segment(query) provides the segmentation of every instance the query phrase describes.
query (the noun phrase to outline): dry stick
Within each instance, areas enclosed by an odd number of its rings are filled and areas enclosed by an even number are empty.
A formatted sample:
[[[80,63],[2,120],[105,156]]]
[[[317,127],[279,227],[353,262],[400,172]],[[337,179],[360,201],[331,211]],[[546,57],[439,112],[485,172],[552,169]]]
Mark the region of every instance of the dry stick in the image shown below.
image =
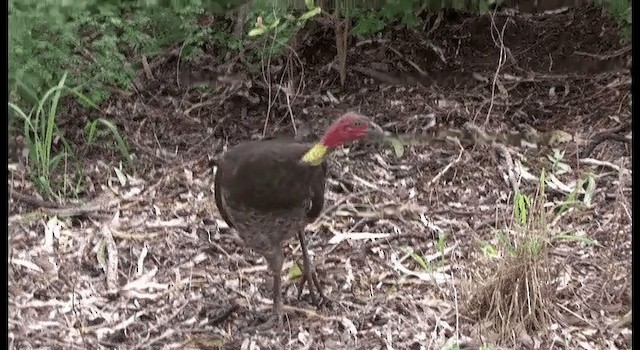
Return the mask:
[[[149,348],[153,344],[165,338],[173,333],[174,331],[173,327],[169,327],[170,329],[158,336],[154,338],[150,339],[146,342],[133,348],[138,349]],[[184,310],[186,306],[188,306],[190,301],[187,301],[182,305],[168,317],[168,319],[163,322],[158,326],[168,326],[171,321],[176,317]]]
[[[456,138],[455,140],[458,145],[460,149],[460,151],[457,158],[448,164],[433,178],[427,183],[427,187],[429,187],[439,180],[439,178],[443,176],[453,165],[459,162],[461,158],[464,151],[464,149],[459,140]]]
[[[118,289],[117,279],[118,273],[118,255],[117,246],[113,237],[112,232],[110,228],[110,223],[102,225],[101,231],[105,244],[107,252],[106,276],[107,292],[110,293],[116,293]],[[117,219],[117,215],[112,221],[113,224]]]
[[[49,215],[55,215],[59,217],[72,217],[84,215],[93,215],[98,211],[107,210],[120,203],[120,199],[118,197],[112,198],[108,197],[109,193],[106,192],[88,202],[70,206],[63,206],[53,203],[40,200],[40,199],[12,191],[12,196],[28,204],[40,207],[41,211]]]
[[[571,314],[575,317],[594,329],[599,329],[598,325],[597,327],[593,322],[591,322],[583,316],[579,314],[565,306],[559,303],[556,305],[563,309],[567,312]]]
[[[431,236],[429,235],[418,233],[404,233],[402,234],[397,234],[381,239],[371,241],[366,243],[361,246],[360,250],[364,252],[368,251],[375,246],[384,243],[390,244],[394,241],[397,241],[403,239],[431,240]]]
[[[514,163],[510,154],[508,150],[505,146],[501,144],[495,143],[494,146],[504,157],[507,164],[507,168],[508,178],[514,192],[512,193],[517,193],[518,189],[519,189],[519,185],[513,170],[515,168]]]
[[[282,74],[278,86],[279,87],[278,91],[283,90],[287,103],[288,110],[290,117],[293,129],[294,129],[294,134],[297,135],[297,128],[295,124],[295,121],[293,113],[290,104],[290,96],[291,80],[289,80],[286,87],[283,86],[283,85],[285,74]]]
[[[160,66],[169,60],[173,55],[180,56],[182,48],[179,51],[177,47],[171,47],[160,54],[154,59],[152,63],[148,64],[149,70],[152,70]],[[135,85],[135,81],[138,81],[142,73],[147,74],[146,71],[141,73],[138,73],[134,80],[134,88],[138,88]],[[183,46],[184,48],[184,43]]]
[[[34,196],[23,194],[16,190],[12,189],[10,192],[10,198],[13,198],[31,206],[43,208],[61,208],[61,205],[51,202],[40,199]]]
[[[489,107],[485,121],[485,125],[488,123],[494,103],[495,95],[495,91],[497,84],[499,73],[506,60],[506,56],[504,44],[503,40],[504,36],[504,32],[506,28],[508,22],[506,21],[498,37],[499,41],[499,48],[500,48],[498,65],[494,74],[492,83],[492,87],[491,98]],[[491,21],[491,32],[494,43],[496,40],[494,37],[494,29],[498,32],[495,22],[495,9],[490,17]]]
[[[619,56],[626,53],[632,49],[631,45],[627,45],[627,46],[615,51],[610,54],[604,55],[589,53],[581,51],[574,51],[573,54],[578,55],[595,58],[602,60],[608,59]]]
[[[146,54],[145,56],[144,53],[141,57],[142,65],[143,65],[143,69],[147,78],[147,79],[151,80],[154,79],[151,69],[147,60]]]
[[[213,105],[218,102],[216,96],[212,98],[205,101],[193,104],[192,106],[186,109],[183,113],[183,115],[187,116],[195,109],[196,109],[208,106]]]
[[[591,158],[581,158],[578,162],[590,165],[599,166],[609,167],[615,170],[620,173],[625,173],[632,174],[632,170],[626,169],[622,167],[607,161],[603,161]]]
[[[287,108],[289,113],[292,125],[295,135],[299,134],[298,133],[293,113],[291,106],[291,102],[289,90],[290,88],[290,81],[288,85],[288,86],[285,90],[285,96],[287,104]]]
[[[181,87],[179,74],[181,61],[182,53],[183,50],[187,43],[187,40],[185,40],[180,48],[180,49],[178,53],[178,58],[176,64],[176,82],[179,88]]]
[[[631,326],[632,322],[632,311],[630,311],[621,318],[620,319],[609,326],[612,329],[614,329]]]
[[[311,333],[308,334],[307,344],[300,348],[300,350],[307,350],[311,349],[311,347],[314,343],[314,339]]]
[[[296,51],[291,47],[291,46],[287,45],[285,46],[292,52],[296,59],[300,68],[300,78],[299,83],[297,87],[295,96],[297,97],[301,92],[305,85],[304,81],[305,77],[305,72],[304,65]]]
[[[275,98],[272,94],[271,75],[271,61],[272,57],[271,53],[275,45],[277,34],[277,30],[275,30],[272,37],[271,44],[267,61],[266,71],[263,63],[261,66],[262,76],[264,81],[268,88],[268,102],[267,113],[263,129],[262,137],[265,137],[268,124]],[[264,50],[266,46],[266,42],[263,48],[263,52],[261,55],[261,61],[264,63]]]
[[[353,192],[347,195],[342,197],[336,201],[333,205],[324,210],[318,217],[311,225],[313,226],[314,225],[329,213],[341,206],[341,204],[350,199],[357,196],[368,194],[374,192],[374,190],[372,189],[362,191],[358,192]]]
[[[616,192],[617,201],[624,212],[627,216],[628,222],[630,226],[632,222],[632,217],[630,212],[629,212],[627,204],[628,204],[627,200],[623,192],[623,177],[624,173],[622,170],[618,170],[618,180],[619,184],[618,188]],[[621,239],[618,231],[615,232],[613,243],[611,247],[617,248]],[[615,254],[614,249],[611,249],[610,252],[612,260],[610,261],[614,261],[613,256]],[[625,169],[630,175],[630,171]]]
[[[443,13],[445,12],[439,11],[433,25],[427,33],[426,32],[425,38],[429,38],[432,33],[439,28],[443,18]],[[426,21],[425,24],[426,26]]]
[[[208,236],[208,241],[215,249],[224,254],[227,258],[231,258],[231,255],[221,246],[217,243],[215,241],[211,240],[210,233]]]
[[[291,100],[295,101],[299,95],[304,85],[304,66],[296,51],[288,44],[284,46],[289,49],[293,54],[297,60],[299,65],[301,69],[300,75],[300,79],[295,93],[292,100],[290,96],[291,80],[289,80],[289,84],[287,85],[287,89],[285,89],[285,97],[287,101],[287,105],[288,111],[290,115],[293,128],[296,135],[298,134],[297,128],[295,122],[291,105]],[[289,62],[290,58],[286,61]]]
[[[340,76],[341,86],[344,86],[346,79],[346,69],[347,47],[348,32],[349,28],[350,21],[347,17],[341,21],[339,19],[339,9],[340,8],[336,7],[335,12],[335,16],[336,24],[335,22],[336,43],[337,53],[339,64],[339,70]]]
[[[453,271],[450,271],[450,274],[451,278],[450,283],[453,289],[454,295],[455,320],[456,324],[455,331],[456,342],[460,343],[460,315],[459,310],[458,293],[454,281]]]
[[[632,144],[631,143],[632,140],[625,137],[625,136],[610,132],[605,131],[597,134],[593,136],[591,141],[580,154],[580,158],[587,158],[599,144],[607,140],[612,140],[620,142]]]
[[[627,97],[630,93],[630,91],[627,91],[623,97],[622,96],[621,101],[617,110],[617,113],[620,114],[622,109],[622,105],[623,105]]]
[[[362,218],[347,231],[347,233],[352,233],[357,228],[364,222],[372,219],[370,218],[364,217],[366,218]],[[339,245],[340,244],[334,244],[333,246],[323,252],[323,256],[326,256],[332,253]]]
[[[364,67],[359,66],[355,65],[350,69],[357,71],[377,80],[383,83],[386,83],[390,85],[403,85],[403,82],[395,76],[389,74]]]
[[[396,49],[393,47],[389,45],[386,46],[397,55],[404,60],[421,74],[421,75],[426,76],[427,74],[414,62],[401,53]]]
[[[361,40],[356,43],[355,43],[354,47],[359,47],[366,44],[370,44],[374,43],[379,44],[385,44],[389,42],[389,40],[385,39],[363,39],[365,40]]]
[[[305,314],[308,317],[317,318],[326,321],[340,321],[341,319],[337,317],[330,317],[332,316],[327,317],[317,313],[312,310],[309,310],[292,306],[287,305],[283,305],[283,309],[289,311],[297,312]]]

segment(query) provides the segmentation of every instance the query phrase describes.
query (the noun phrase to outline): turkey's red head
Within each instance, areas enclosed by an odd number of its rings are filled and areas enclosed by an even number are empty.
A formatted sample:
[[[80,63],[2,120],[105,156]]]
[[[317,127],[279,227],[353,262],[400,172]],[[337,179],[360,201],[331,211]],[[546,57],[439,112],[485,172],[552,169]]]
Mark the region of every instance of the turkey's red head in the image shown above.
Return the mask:
[[[348,113],[343,115],[330,126],[326,131],[322,139],[322,144],[327,147],[334,148],[356,140],[365,138],[375,140],[379,140],[384,137],[384,133],[382,129],[370,119],[366,116],[355,113]]]

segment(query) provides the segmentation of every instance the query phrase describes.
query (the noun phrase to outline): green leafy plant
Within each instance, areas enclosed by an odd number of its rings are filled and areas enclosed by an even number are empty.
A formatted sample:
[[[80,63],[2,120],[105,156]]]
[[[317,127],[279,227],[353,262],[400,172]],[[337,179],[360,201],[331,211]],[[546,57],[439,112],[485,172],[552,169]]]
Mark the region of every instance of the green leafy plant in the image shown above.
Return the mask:
[[[429,0],[425,1],[411,0],[390,0],[385,2],[382,6],[378,8],[346,7],[343,12],[346,17],[353,18],[355,23],[351,30],[351,34],[364,36],[373,34],[379,32],[391,24],[397,24],[409,28],[417,27],[421,22],[420,16],[426,11],[432,13],[450,9],[481,14],[487,13],[491,8],[502,4],[505,0]]]
[[[314,4],[312,0],[305,0],[306,10],[297,16],[297,11],[289,10],[286,5],[281,3],[262,0],[257,0],[252,3],[250,17],[250,21],[254,24],[247,34],[249,39],[257,40],[264,40],[262,46],[254,52],[254,57],[275,56],[282,54],[284,49],[288,44],[293,36],[306,25],[308,21],[322,12],[322,9]]]
[[[446,246],[446,241],[447,235],[444,233],[440,233],[436,242],[436,251],[440,253],[442,255],[444,255],[445,250]]]
[[[19,118],[23,121],[23,133],[29,152],[29,164],[32,171],[33,181],[48,195],[53,195],[53,190],[51,183],[51,173],[56,167],[60,165],[60,161],[71,153],[71,149],[57,130],[56,121],[61,93],[66,89],[65,84],[67,75],[65,73],[62,78],[56,86],[48,90],[39,100],[38,104],[28,114],[15,104],[9,102],[9,107],[15,114]],[[54,138],[59,138],[64,145],[63,151],[53,155]]]
[[[391,146],[395,154],[398,158],[402,157],[404,154],[404,146],[401,141],[397,138],[392,136],[385,136],[383,142]]]
[[[420,268],[426,272],[433,272],[435,269],[434,265],[428,260],[420,253],[409,247],[406,247],[402,250],[411,257],[414,262],[420,266]],[[445,257],[444,257],[446,246],[446,234],[440,233],[437,240],[435,244],[435,248],[437,252],[441,254],[441,257],[438,264],[440,266],[444,266],[445,262]]]
[[[552,237],[553,241],[568,242],[579,242],[591,246],[603,246],[596,240],[592,239],[588,237],[576,235],[569,232],[563,232],[558,234],[557,234]]]
[[[297,18],[291,14],[286,13],[280,17],[277,13],[273,13],[273,16],[270,16],[272,21],[269,25],[265,25],[262,21],[256,21],[255,27],[248,32],[248,36],[253,37],[263,35],[270,31],[283,31],[292,24],[297,27],[303,27],[306,21],[319,14],[322,12],[321,8],[313,4],[313,1],[307,0],[305,2],[308,10]]]
[[[489,242],[485,240],[479,240],[481,250],[485,256],[495,258],[499,257],[499,253],[497,248],[492,244]]]
[[[379,9],[365,9],[353,8],[345,10],[345,16],[355,19],[355,24],[350,32],[355,35],[368,35],[376,33],[384,29],[387,25],[396,21],[407,27],[415,27],[420,23],[419,16],[428,6],[423,2],[412,0],[397,0],[393,1],[388,1]]]
[[[67,142],[57,126],[57,118],[60,111],[60,102],[65,92],[70,93],[85,104],[92,107],[97,108],[88,97],[77,91],[66,86],[67,75],[66,71],[57,85],[49,89],[38,101],[37,105],[28,112],[12,102],[8,103],[10,110],[22,123],[22,132],[29,151],[28,156],[32,179],[45,195],[54,195],[56,186],[52,185],[53,172],[61,166],[63,160],[65,160],[65,168],[62,174],[63,183],[61,188],[65,190],[69,189],[69,181],[67,161],[74,153],[72,146]],[[126,160],[132,160],[127,145],[114,124],[102,118],[99,118],[87,124],[87,143],[91,144],[95,141],[99,126],[102,126],[114,136],[118,148]],[[83,178],[79,176],[74,191],[79,192]],[[62,145],[61,150],[54,151],[56,140]]]
[[[428,261],[424,259],[422,255],[410,248],[405,248],[403,249],[405,253],[410,254],[411,258],[421,267],[424,271],[429,272],[433,271],[433,267]]]
[[[115,140],[116,145],[122,156],[126,161],[131,162],[133,159],[130,153],[126,142],[119,132],[117,127],[109,121],[103,118],[99,118],[88,122],[85,128],[87,133],[87,144],[92,145],[95,141],[97,137],[99,126],[101,126],[113,136]]]
[[[620,25],[620,38],[621,42],[626,43],[631,41],[632,17],[631,4],[631,0],[611,0],[605,1],[601,0],[597,0],[594,2],[598,3],[605,8]]]
[[[576,199],[579,187],[580,186],[575,186],[573,189],[567,196],[564,200],[557,208],[557,212],[558,214],[562,214],[566,212],[569,208],[573,207],[579,204],[580,202]]]
[[[566,152],[554,148],[553,153],[547,154],[547,158],[551,163],[551,173],[558,175],[571,171],[571,167],[564,162],[564,153]]]
[[[289,279],[295,280],[299,279],[302,275],[302,271],[301,267],[297,264],[295,264],[291,266],[292,267],[288,270],[288,274],[287,274]]]
[[[531,206],[531,200],[529,196],[518,191],[514,196],[514,216],[518,224],[522,225],[526,225],[528,222],[528,218],[529,210]]]
[[[513,200],[513,220],[511,226],[505,233],[499,231],[497,249],[505,252],[501,258],[488,260],[491,266],[482,273],[480,286],[476,283],[466,306],[470,313],[492,325],[503,341],[509,338],[514,329],[525,329],[530,330],[543,329],[547,326],[550,319],[549,305],[553,298],[548,287],[551,280],[551,274],[548,265],[549,229],[546,216],[546,175],[544,170],[540,176],[536,194],[532,197],[516,191]]]
[[[593,196],[595,192],[596,186],[595,177],[589,173],[582,178],[578,179],[575,185],[571,190],[571,191],[561,203],[555,206],[555,210],[558,215],[566,213],[570,209],[581,207],[589,207],[592,203]],[[583,193],[582,200],[578,199],[578,194]]]
[[[76,87],[94,103],[100,103],[109,97],[113,88],[126,89],[141,66],[140,55],[152,56],[160,53],[168,47],[183,41],[182,57],[187,61],[202,53],[202,46],[211,39],[224,50],[239,46],[228,35],[224,35],[226,23],[222,21],[213,25],[200,25],[197,20],[206,14],[220,13],[234,4],[232,0],[194,1],[168,6],[141,2],[107,3],[94,0],[66,5],[56,2],[40,2],[33,0],[18,1],[10,0],[9,27],[9,70],[12,101],[25,109],[36,103],[35,97],[59,80],[63,71],[68,71],[68,83]]]

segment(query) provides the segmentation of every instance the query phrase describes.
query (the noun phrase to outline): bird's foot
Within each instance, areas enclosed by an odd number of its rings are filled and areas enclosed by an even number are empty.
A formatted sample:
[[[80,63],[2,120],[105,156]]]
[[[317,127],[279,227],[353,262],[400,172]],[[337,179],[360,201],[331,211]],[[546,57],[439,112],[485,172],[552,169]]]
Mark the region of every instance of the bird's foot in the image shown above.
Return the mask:
[[[312,303],[318,307],[326,306],[328,304],[329,300],[324,294],[316,273],[313,268],[309,269],[305,269],[298,284],[298,299],[301,299],[302,293],[306,284],[309,290],[309,294],[311,298]]]
[[[264,315],[258,318],[254,323],[254,324],[246,328],[245,327],[245,332],[253,333],[254,332],[262,332],[270,330],[274,330],[279,333],[284,327],[284,321],[283,312],[274,312],[267,315]]]
[[[298,294],[298,299],[301,298],[305,284],[307,284],[312,303],[319,307],[326,306],[328,300],[324,295],[322,288],[320,284],[308,251],[305,238],[303,232],[299,232],[298,236],[302,250],[303,268],[303,272],[299,283]]]

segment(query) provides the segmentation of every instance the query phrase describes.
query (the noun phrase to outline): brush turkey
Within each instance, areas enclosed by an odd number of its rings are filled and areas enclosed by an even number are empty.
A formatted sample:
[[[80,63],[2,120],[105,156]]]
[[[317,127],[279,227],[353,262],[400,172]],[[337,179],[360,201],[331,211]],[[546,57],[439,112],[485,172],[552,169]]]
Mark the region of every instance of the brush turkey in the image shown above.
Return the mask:
[[[282,325],[281,275],[284,256],[282,242],[297,235],[301,245],[304,265],[298,293],[298,299],[306,282],[313,303],[323,302],[324,296],[309,257],[303,233],[306,225],[319,216],[324,204],[325,180],[327,169],[325,159],[335,148],[359,139],[381,140],[384,134],[381,128],[364,115],[347,112],[330,125],[318,143],[304,143],[294,140],[275,139],[245,142],[230,149],[220,158],[215,176],[215,201],[220,214],[229,226],[235,228],[239,235],[248,246],[264,256],[273,275],[273,313],[270,320]]]

